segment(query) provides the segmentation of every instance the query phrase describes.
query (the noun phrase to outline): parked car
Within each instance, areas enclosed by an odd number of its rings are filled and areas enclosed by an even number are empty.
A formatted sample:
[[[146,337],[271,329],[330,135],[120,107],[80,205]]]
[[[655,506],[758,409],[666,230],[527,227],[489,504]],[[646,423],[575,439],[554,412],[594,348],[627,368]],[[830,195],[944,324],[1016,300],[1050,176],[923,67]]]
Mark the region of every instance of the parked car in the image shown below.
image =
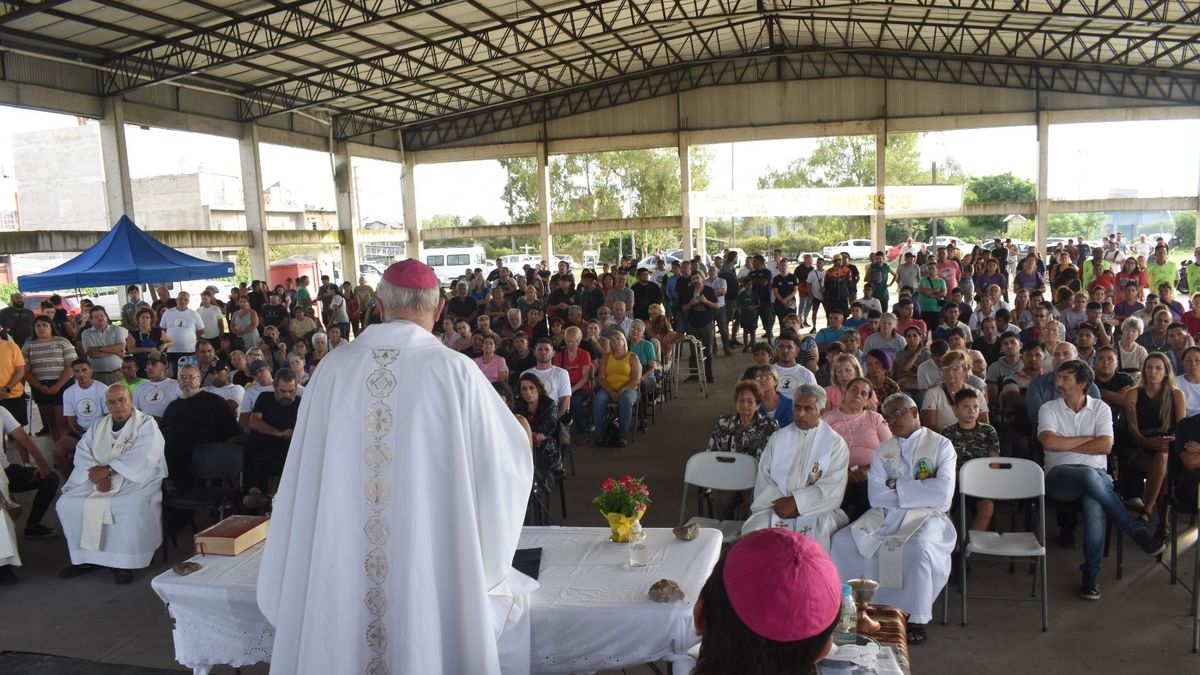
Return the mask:
[[[932,253],[936,253],[939,249],[946,248],[952,242],[961,251],[969,251],[969,247],[967,243],[960,238],[951,236],[938,236],[929,240],[927,250]]]
[[[1168,247],[1172,249],[1176,248],[1180,242],[1178,235],[1174,233],[1164,232],[1158,232],[1146,235],[1148,242],[1150,242],[1152,246],[1157,243],[1157,239],[1161,238],[1165,241]]]
[[[54,294],[43,292],[37,293],[27,293],[23,295],[26,308],[30,308],[37,317],[42,314],[40,304],[47,300]],[[63,300],[63,304],[66,308],[68,317],[72,317],[77,316],[80,312],[80,300],[84,297],[73,293],[71,294],[59,294]]]
[[[841,241],[834,245],[824,247],[822,253],[824,258],[829,259],[837,255],[846,254],[853,260],[864,260],[869,258],[872,252],[871,240],[867,239],[853,239]]]
[[[366,278],[367,284],[373,287],[377,286],[384,272],[384,267],[373,263],[361,263],[359,269],[359,275]],[[357,278],[353,282],[357,283]]]

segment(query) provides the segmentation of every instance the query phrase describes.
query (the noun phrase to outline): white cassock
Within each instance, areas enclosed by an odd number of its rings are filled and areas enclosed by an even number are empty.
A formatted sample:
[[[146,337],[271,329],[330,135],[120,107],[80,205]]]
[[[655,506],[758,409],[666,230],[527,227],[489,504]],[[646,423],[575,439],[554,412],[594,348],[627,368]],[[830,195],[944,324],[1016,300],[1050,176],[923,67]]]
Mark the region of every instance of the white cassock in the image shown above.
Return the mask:
[[[112,432],[112,415],[106,415],[91,426],[77,445],[73,470],[64,486],[56,507],[73,564],[91,564],[124,569],[140,569],[149,565],[162,541],[161,508],[161,481],[167,474],[164,452],[164,440],[156,421],[150,416],[135,409],[120,431]],[[87,477],[89,468],[106,465],[114,469],[109,493],[99,493]]]
[[[829,549],[831,535],[849,522],[840,507],[846,486],[849,456],[848,447],[843,438],[822,420],[813,430],[801,430],[792,424],[774,432],[760,457],[751,513],[743,528],[743,533],[770,527],[784,527],[807,534]],[[778,517],[773,510],[773,502],[789,496],[794,497],[799,517],[787,519]]]
[[[950,508],[955,490],[957,455],[950,440],[922,427],[906,438],[895,438],[884,442],[876,452],[868,477],[869,498],[873,508],[833,538],[831,556],[843,579],[865,577],[882,582],[873,601],[898,607],[911,614],[910,622],[923,624],[931,621],[933,603],[948,580],[951,566],[950,557],[956,543],[956,530],[945,512]],[[888,478],[895,478],[895,490],[886,486]]]
[[[17,542],[15,525],[6,508],[14,503],[10,490],[6,473],[0,467],[0,567],[9,565],[16,566],[21,566]]]
[[[528,436],[472,360],[443,346],[432,334],[405,320],[370,326],[350,344],[326,355],[306,389],[277,496],[259,576],[258,605],[276,629],[271,673],[487,674],[528,672],[530,645],[527,594],[537,583],[511,568],[533,480],[533,465]]]

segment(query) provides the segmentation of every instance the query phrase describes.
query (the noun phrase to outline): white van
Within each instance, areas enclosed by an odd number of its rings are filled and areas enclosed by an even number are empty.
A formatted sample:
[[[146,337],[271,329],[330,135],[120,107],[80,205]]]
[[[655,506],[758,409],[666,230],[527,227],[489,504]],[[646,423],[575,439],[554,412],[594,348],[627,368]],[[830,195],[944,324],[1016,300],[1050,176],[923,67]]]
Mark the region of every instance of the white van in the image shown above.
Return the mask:
[[[424,262],[433,269],[442,283],[448,285],[455,280],[464,275],[467,269],[481,268],[486,276],[495,267],[493,262],[489,260],[483,246],[473,247],[439,248],[429,248],[424,250]]]

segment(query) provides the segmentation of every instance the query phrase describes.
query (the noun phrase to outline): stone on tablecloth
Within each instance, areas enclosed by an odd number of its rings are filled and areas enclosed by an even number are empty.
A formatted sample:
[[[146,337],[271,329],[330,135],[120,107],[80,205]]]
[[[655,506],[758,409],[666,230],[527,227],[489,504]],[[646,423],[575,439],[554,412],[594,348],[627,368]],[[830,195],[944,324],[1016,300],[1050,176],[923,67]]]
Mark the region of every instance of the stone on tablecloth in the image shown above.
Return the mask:
[[[685,596],[682,590],[675,581],[667,579],[662,579],[652,585],[649,590],[648,594],[650,599],[657,602],[668,603],[683,600]]]
[[[680,540],[689,541],[696,539],[699,533],[699,526],[693,523],[691,523],[673,528],[673,532],[676,538]]]

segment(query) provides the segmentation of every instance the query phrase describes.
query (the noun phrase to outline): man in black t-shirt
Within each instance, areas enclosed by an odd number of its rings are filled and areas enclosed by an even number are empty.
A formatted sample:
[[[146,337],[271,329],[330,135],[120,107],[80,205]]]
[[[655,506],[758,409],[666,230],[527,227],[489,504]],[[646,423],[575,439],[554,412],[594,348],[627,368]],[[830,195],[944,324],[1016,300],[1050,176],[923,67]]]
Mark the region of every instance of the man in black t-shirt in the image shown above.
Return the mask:
[[[687,323],[687,334],[697,337],[704,346],[705,354],[705,376],[708,383],[714,383],[713,362],[716,347],[714,329],[715,311],[718,305],[716,295],[712,288],[704,286],[702,275],[698,272],[693,272],[689,279],[689,287],[690,295],[683,307]],[[689,361],[692,370],[696,368],[694,351]],[[698,379],[693,375],[688,381]]]
[[[781,261],[778,266],[778,274],[771,283],[775,312],[780,319],[790,314],[796,314],[798,307],[797,293],[798,289],[798,279],[796,275],[789,273],[786,261]]]
[[[201,390],[201,375],[196,365],[184,365],[179,368],[177,379],[180,391],[180,397],[171,402],[165,409],[159,425],[165,441],[165,454],[170,478],[174,481],[176,488],[184,490],[190,488],[193,480],[192,471],[192,451],[195,446],[206,443],[231,442],[242,433],[233,412],[224,399],[217,395]]]
[[[569,307],[577,302],[574,290],[573,278],[569,274],[557,276],[556,287],[547,297],[545,302],[548,315],[552,318],[557,318],[567,322]]]
[[[259,312],[260,321],[264,326],[274,326],[281,331],[288,318],[288,312],[286,307],[281,304],[281,298],[279,294],[274,291],[268,294],[268,301]]]
[[[634,318],[649,321],[649,307],[653,304],[662,303],[663,295],[661,288],[657,285],[650,282],[650,271],[644,267],[637,270],[637,280],[631,287],[634,296],[633,313]]]
[[[281,474],[297,419],[301,398],[297,395],[298,385],[295,373],[283,367],[274,375],[274,391],[261,394],[256,401],[249,422],[250,432],[246,441],[245,451],[246,483],[267,493],[269,477]]]
[[[759,314],[763,326],[766,342],[772,342],[772,333],[775,321],[775,314],[772,310],[773,305],[771,284],[772,274],[770,270],[766,268],[765,260],[762,255],[755,255],[752,260],[753,267],[747,276],[751,279],[753,290],[758,294],[760,303]]]

